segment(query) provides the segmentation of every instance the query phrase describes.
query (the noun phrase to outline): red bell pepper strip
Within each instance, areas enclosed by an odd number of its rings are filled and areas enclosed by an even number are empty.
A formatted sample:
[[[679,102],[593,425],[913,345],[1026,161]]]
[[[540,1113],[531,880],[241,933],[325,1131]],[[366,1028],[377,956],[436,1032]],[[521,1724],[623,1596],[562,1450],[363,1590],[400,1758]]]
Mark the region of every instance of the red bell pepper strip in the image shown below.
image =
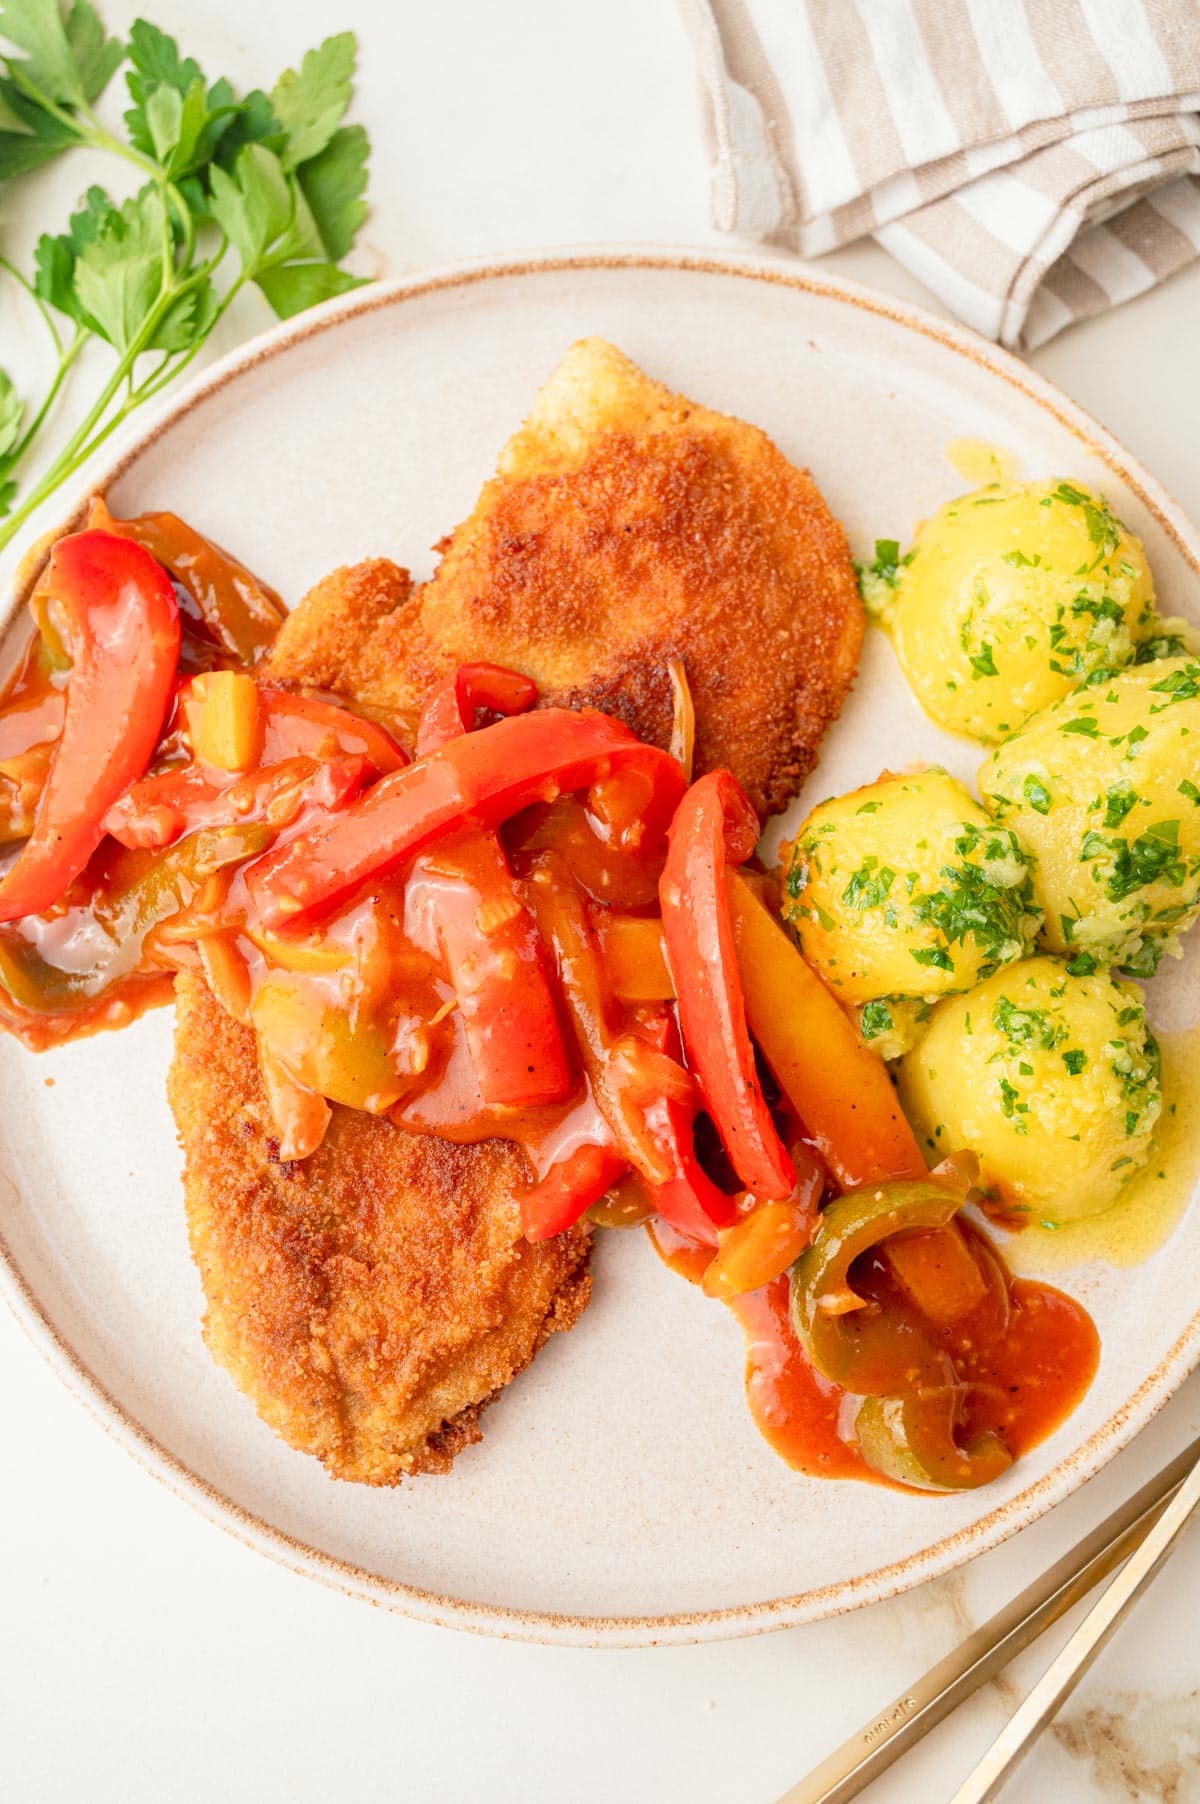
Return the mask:
[[[118,842],[130,848],[165,849],[196,830],[264,822],[277,833],[294,823],[308,805],[323,802],[332,809],[356,797],[375,775],[362,756],[349,755],[327,761],[301,756],[221,781],[205,766],[195,763],[148,777],[136,784],[106,813],[105,828]]]
[[[595,1102],[611,1134],[615,1152],[642,1177],[659,1212],[683,1233],[715,1247],[716,1229],[734,1219],[736,1204],[707,1179],[696,1158],[692,1130],[697,1104],[694,1084],[671,1051],[665,1037],[672,1025],[663,1017],[659,1039],[644,1025],[639,1033],[621,1033],[604,980],[600,958],[581,894],[561,859],[547,852],[536,861],[530,890],[544,939],[554,953],[562,989]]]
[[[591,785],[598,777],[626,767],[641,769],[653,780],[656,804],[676,806],[685,787],[679,766],[669,755],[639,741],[626,726],[598,712],[548,709],[510,719],[453,740],[383,780],[351,808],[262,860],[247,876],[263,924],[273,928],[312,910],[337,905],[369,879],[395,871],[428,845],[470,818],[492,828],[533,803]]]
[[[477,826],[444,842],[416,863],[409,885],[409,907],[426,891],[431,902],[425,939],[436,942],[446,961],[483,1100],[490,1105],[526,1107],[563,1100],[574,1083],[537,928],[513,878],[503,846],[495,833]],[[505,716],[526,711],[537,699],[537,688],[530,680],[493,664],[464,665],[431,692],[421,711],[417,742],[420,755],[474,730],[481,708]]]
[[[259,691],[259,705],[264,724],[260,765],[267,766],[293,756],[306,756],[324,760],[353,756],[361,757],[381,777],[405,766],[409,761],[403,749],[382,726],[328,700],[264,685]]]
[[[301,803],[288,815],[286,798],[317,771],[320,763],[355,761],[367,783],[406,765],[405,753],[382,728],[326,701],[266,687],[258,692],[263,742],[256,769],[246,773],[222,772],[198,761],[151,776],[133,785],[105,815],[105,829],[124,845],[163,848],[198,828],[266,819],[279,826],[290,823]],[[181,689],[181,715],[186,719],[187,684]]]
[[[482,1097],[486,1104],[520,1108],[561,1101],[569,1094],[574,1081],[537,927],[515,883],[498,836],[487,830],[470,828],[440,842],[415,862],[406,893],[406,919],[419,921],[421,940],[428,950],[442,952],[453,987]]]
[[[82,870],[103,836],[105,813],[126,787],[144,773],[158,740],[173,693],[180,646],[180,620],[175,591],[165,571],[144,548],[103,531],[88,531],[58,540],[39,588],[39,597],[50,606],[71,658],[63,723],[31,835],[0,886],[0,922],[39,912],[56,902]]]
[[[762,1200],[788,1198],[796,1181],[795,1168],[775,1128],[761,1092],[747,1023],[726,886],[725,866],[742,864],[754,851],[759,831],[757,817],[744,793],[729,772],[717,770],[692,785],[680,805],[668,833],[668,854],[659,889],[667,956],[676,987],[677,1004],[685,1049],[710,1114],[741,1183]]]
[[[579,1147],[552,1166],[545,1178],[521,1198],[520,1207],[525,1238],[532,1242],[549,1239],[574,1225],[612,1186],[628,1168],[626,1162],[614,1148],[589,1143]]]
[[[538,693],[536,684],[530,679],[508,669],[489,663],[464,664],[430,692],[421,709],[417,737],[417,754],[422,755],[463,734],[476,730],[478,713],[485,711],[506,717],[524,713],[534,706]]]

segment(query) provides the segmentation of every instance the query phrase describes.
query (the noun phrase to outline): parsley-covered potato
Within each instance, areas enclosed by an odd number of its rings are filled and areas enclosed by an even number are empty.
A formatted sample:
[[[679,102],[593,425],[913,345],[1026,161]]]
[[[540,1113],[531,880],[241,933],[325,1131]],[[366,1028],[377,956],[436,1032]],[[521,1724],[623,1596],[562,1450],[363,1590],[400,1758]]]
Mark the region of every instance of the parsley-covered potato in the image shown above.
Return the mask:
[[[1067,954],[1078,971],[1113,962],[1139,975],[1149,975],[1200,910],[1200,660],[1182,657],[1141,665],[1085,687],[1036,716],[986,760],[979,773],[980,793],[998,821],[1010,826],[1036,859],[1035,888],[1045,915],[1042,938],[1047,947]]]
[[[901,562],[879,557],[862,579],[867,603],[890,631],[900,663],[919,701],[936,722],[958,733],[994,744],[1099,669],[1125,666],[1155,629],[1153,580],[1141,542],[1120,524],[1101,497],[1064,480],[1054,483],[994,483],[949,502],[919,528],[911,551]]]
[[[1103,1212],[1115,1202],[1125,1181],[1146,1161],[1161,1105],[1158,1048],[1148,1029],[1140,991],[1103,973],[1076,977],[1057,959],[1042,956],[995,974],[969,993],[941,1001],[897,1070],[901,1101],[931,1158],[966,1148],[981,1160],[981,1179],[1012,1209],[1029,1211],[1034,1219],[1060,1223]]]
[[[784,851],[784,914],[797,930],[805,955],[846,1003],[857,1007],[863,1032],[886,1058],[899,1055],[928,1001],[969,986],[1030,950],[1039,925],[1029,866],[1012,831],[990,820],[961,782],[938,768],[910,776],[886,775],[871,785],[819,804]]]

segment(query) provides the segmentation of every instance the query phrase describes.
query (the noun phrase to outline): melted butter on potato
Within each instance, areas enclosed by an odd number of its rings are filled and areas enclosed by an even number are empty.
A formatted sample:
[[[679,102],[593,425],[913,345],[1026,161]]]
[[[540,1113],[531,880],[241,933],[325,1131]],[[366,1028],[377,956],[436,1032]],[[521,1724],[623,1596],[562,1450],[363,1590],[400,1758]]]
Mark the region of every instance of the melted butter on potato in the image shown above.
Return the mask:
[[[856,1007],[864,1034],[885,1057],[899,1056],[931,1000],[969,986],[1029,951],[1039,924],[1030,868],[1012,831],[988,818],[960,781],[937,768],[912,776],[887,775],[871,785],[819,804],[784,851],[784,914],[797,930],[806,957],[846,1003]]]
[[[1200,911],[1200,660],[1181,656],[1141,665],[1091,684],[1038,715],[987,759],[979,772],[980,792],[997,821],[1009,825],[1036,859],[1035,889],[1044,913],[1043,944],[1070,957],[1078,969],[1112,962],[1147,976]]]
[[[863,576],[864,598],[893,638],[898,658],[918,700],[936,722],[958,733],[994,744],[1101,668],[1129,664],[1155,624],[1153,580],[1141,542],[1122,526],[1099,495],[1067,481],[1047,483],[996,481],[946,504],[919,528],[912,549],[902,562],[881,558]]]
[[[1066,1222],[1101,1213],[1116,1201],[1125,1183],[1147,1160],[1161,1106],[1158,1049],[1148,1029],[1140,991],[1103,973],[1073,977],[1060,960],[1042,956],[994,974],[968,994],[941,1001],[898,1068],[899,1091],[907,1113],[932,1158],[967,1148],[980,1156],[982,1180],[1012,1209],[1028,1211],[1037,1222]]]

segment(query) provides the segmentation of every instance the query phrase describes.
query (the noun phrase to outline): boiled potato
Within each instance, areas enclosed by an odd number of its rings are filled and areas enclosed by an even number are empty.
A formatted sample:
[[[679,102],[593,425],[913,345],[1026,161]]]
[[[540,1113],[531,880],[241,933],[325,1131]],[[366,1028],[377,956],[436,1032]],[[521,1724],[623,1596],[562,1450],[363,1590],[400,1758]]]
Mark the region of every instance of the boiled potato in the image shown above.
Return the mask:
[[[1098,668],[1124,667],[1155,628],[1153,580],[1141,542],[1123,528],[1100,496],[1066,481],[1046,483],[997,482],[949,502],[920,527],[909,555],[890,569],[886,559],[864,577],[864,595],[892,636],[898,658],[918,699],[935,721],[953,731],[991,744],[1001,740],[1033,714],[1068,693]]]
[[[1142,665],[1086,687],[1037,716],[990,756],[978,773],[985,804],[1036,857],[1035,888],[1044,913],[1043,944],[1071,957],[1076,970],[1114,962],[1139,975],[1151,974],[1163,952],[1176,950],[1177,935],[1197,917],[1200,901],[1200,662],[1183,656]]]
[[[969,993],[941,1001],[898,1068],[899,1093],[913,1126],[932,1156],[966,1149],[980,1156],[982,1181],[996,1191],[1010,1208],[1029,1211],[1035,1219],[1059,1223],[1101,1213],[1113,1204],[1126,1180],[1146,1161],[1161,1106],[1158,1048],[1147,1027],[1140,991],[1103,973],[1073,977],[1060,960],[1042,956],[995,974]]]
[[[934,767],[916,776],[886,775],[871,785],[819,804],[784,851],[784,914],[797,930],[805,954],[846,1003],[858,1007],[863,1031],[887,1057],[899,1054],[927,1001],[963,989],[1029,951],[1039,924],[1030,868],[1012,831],[991,821],[959,780]]]

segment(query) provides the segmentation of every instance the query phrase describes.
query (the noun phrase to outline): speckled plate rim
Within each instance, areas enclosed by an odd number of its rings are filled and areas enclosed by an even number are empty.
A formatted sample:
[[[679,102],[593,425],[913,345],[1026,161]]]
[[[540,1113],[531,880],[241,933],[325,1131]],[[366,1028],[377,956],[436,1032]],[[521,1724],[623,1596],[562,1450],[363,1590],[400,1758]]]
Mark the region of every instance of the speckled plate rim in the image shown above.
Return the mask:
[[[742,1606],[656,1616],[582,1616],[531,1612],[476,1604],[388,1579],[301,1542],[234,1502],[185,1465],[129,1414],[51,1321],[0,1233],[0,1291],[30,1339],[70,1391],[137,1462],[212,1522],[292,1571],[417,1620],[493,1636],[557,1645],[646,1647],[747,1636],[814,1621],[896,1595],[991,1549],[1070,1495],[1132,1440],[1200,1362],[1200,1309],[1153,1372],[1101,1427],[1039,1480],[956,1534],[941,1537],[919,1552],[837,1584]],[[440,291],[521,277],[603,269],[673,271],[769,284],[852,307],[898,325],[972,362],[1034,402],[1128,484],[1200,579],[1200,534],[1155,478],[1092,416],[1014,357],[971,332],[871,289],[772,258],[669,247],[603,246],[453,262],[373,285],[282,324],[231,353],[186,385],[138,431],[122,437],[117,454],[86,473],[73,490],[76,499],[57,530],[75,525],[92,492],[106,488],[177,423],[240,375],[345,322]],[[31,559],[0,619],[2,634],[36,578],[39,564]],[[45,530],[50,518],[35,516],[30,539]]]

